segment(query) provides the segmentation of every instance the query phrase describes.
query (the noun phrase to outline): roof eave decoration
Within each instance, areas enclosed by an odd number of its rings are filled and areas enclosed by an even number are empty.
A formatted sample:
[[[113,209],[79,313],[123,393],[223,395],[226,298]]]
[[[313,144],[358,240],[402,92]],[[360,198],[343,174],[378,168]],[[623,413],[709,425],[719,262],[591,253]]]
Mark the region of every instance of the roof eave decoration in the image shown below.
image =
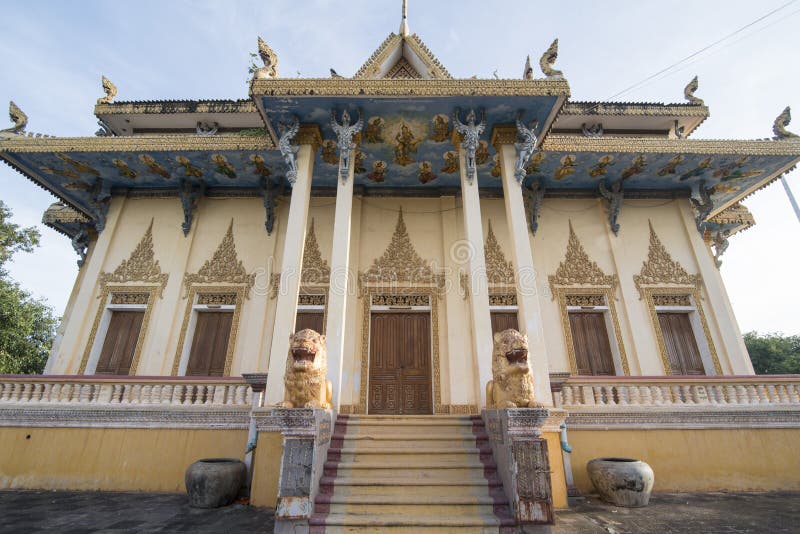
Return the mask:
[[[72,238],[80,232],[82,226],[90,222],[89,217],[77,210],[61,202],[57,202],[50,205],[44,213],[42,219],[42,223],[52,229],[70,238]]]
[[[381,78],[381,74],[385,75],[394,65],[385,65],[392,56],[399,48],[402,58],[411,51],[425,66],[428,72],[420,73],[424,78],[452,79],[451,75],[438,59],[428,48],[417,34],[401,35],[391,33],[370,56],[352,78],[357,79]],[[404,50],[407,45],[409,50]]]

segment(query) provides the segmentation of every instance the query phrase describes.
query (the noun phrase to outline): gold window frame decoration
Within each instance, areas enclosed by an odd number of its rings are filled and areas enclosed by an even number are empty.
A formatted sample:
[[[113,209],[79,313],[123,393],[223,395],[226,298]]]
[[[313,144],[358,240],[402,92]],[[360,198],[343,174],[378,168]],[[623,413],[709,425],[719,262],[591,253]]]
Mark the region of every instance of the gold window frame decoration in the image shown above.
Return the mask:
[[[105,312],[115,295],[136,295],[147,294],[144,314],[129,373],[132,376],[136,374],[156,297],[162,298],[170,274],[161,272],[159,262],[155,259],[152,234],[153,218],[143,236],[127,260],[123,260],[113,272],[101,272],[98,277],[99,291],[99,304],[77,374],[85,374],[87,365],[96,341],[100,325]]]
[[[432,386],[433,414],[450,414],[450,406],[442,405],[439,330],[439,298],[444,289],[445,279],[443,274],[434,270],[429,263],[421,258],[412,244],[405,225],[401,208],[397,220],[395,230],[390,243],[382,255],[374,260],[372,266],[366,271],[359,274],[359,297],[362,301],[361,342],[361,368],[359,405],[344,405],[341,413],[366,414],[367,406],[369,371],[369,343],[372,299],[374,295],[418,295],[427,296],[429,300],[431,321],[432,367]]]
[[[595,261],[590,259],[569,220],[569,238],[565,258],[559,265],[554,275],[548,277],[552,300],[558,301],[563,333],[570,367],[570,374],[577,375],[577,363],[568,310],[568,299],[574,296],[601,296],[609,310],[623,376],[630,376],[630,368],[621,332],[615,301],[619,280],[617,274],[609,275],[605,274]]]
[[[659,239],[653,227],[652,222],[648,220],[650,233],[648,255],[639,274],[632,276],[641,299],[645,301],[655,334],[662,366],[666,375],[672,375],[672,368],[670,364],[665,341],[658,319],[655,300],[659,296],[684,297],[689,296],[698,315],[716,374],[722,375],[722,369],[701,302],[702,298],[700,292],[702,277],[698,274],[689,274],[681,264],[673,259]]]
[[[248,299],[256,277],[255,273],[248,274],[236,252],[233,231],[233,220],[232,218],[227,231],[212,257],[204,263],[197,273],[184,273],[184,297],[187,301],[177,347],[172,366],[171,375],[178,376],[181,360],[186,343],[187,332],[196,301],[200,295],[223,295],[232,294],[236,295],[229,340],[227,349],[223,376],[229,376],[237,341],[241,311],[244,301]]]

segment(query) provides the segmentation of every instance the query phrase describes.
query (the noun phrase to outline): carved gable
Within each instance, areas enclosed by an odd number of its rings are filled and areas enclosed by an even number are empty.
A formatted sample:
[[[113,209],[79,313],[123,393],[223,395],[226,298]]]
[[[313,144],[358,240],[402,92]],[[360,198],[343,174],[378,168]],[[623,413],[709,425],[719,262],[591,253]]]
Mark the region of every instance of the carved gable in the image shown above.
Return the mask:
[[[197,273],[185,274],[184,279],[185,292],[184,299],[188,296],[190,286],[194,284],[209,284],[213,283],[234,284],[241,284],[245,286],[245,294],[249,299],[249,293],[255,282],[256,274],[248,274],[237,254],[232,230],[233,226],[233,218],[224,237],[211,259],[204,263]]]
[[[170,274],[162,273],[158,262],[154,257],[154,252],[152,235],[153,219],[150,223],[144,235],[128,259],[123,261],[112,273],[101,272],[98,279],[101,285],[106,285],[110,283],[122,283],[138,282],[158,284],[162,295]]]
[[[700,287],[701,279],[700,275],[690,275],[678,262],[673,260],[653,229],[652,223],[649,223],[650,233],[650,241],[647,261],[643,262],[640,274],[634,276],[634,281],[641,293],[641,286],[650,285],[676,285]]]
[[[439,284],[443,277],[434,271],[425,260],[421,258],[414,248],[409,237],[401,208],[397,221],[394,233],[390,243],[382,255],[376,259],[368,270],[360,275],[360,282],[365,283],[381,283],[390,284],[394,283],[417,284]]]
[[[487,279],[490,284],[499,284],[511,286],[515,285],[515,279],[513,265],[510,261],[507,261],[505,256],[497,241],[492,228],[491,219],[488,222],[488,230],[484,248],[487,275]]]
[[[315,232],[315,225],[313,217],[307,233],[304,248],[302,273],[301,278],[303,284],[318,284],[327,285],[330,280],[330,268],[327,262],[322,258]]]
[[[595,262],[590,259],[569,221],[569,239],[565,259],[559,265],[554,275],[549,275],[549,284],[554,295],[556,286],[580,286],[585,285],[615,288],[618,283],[618,275],[606,275]]]

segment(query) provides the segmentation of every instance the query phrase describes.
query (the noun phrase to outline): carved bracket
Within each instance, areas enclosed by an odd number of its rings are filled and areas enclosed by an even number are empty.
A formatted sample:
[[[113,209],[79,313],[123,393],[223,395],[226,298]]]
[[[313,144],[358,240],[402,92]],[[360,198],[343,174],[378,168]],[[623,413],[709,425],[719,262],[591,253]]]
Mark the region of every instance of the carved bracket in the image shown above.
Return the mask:
[[[466,117],[467,123],[462,123],[459,118],[460,108],[456,108],[453,114],[453,122],[455,131],[461,136],[462,140],[460,146],[465,151],[467,178],[469,185],[472,185],[476,174],[476,153],[480,137],[486,127],[486,115],[485,111],[481,111],[481,121],[477,124],[475,123],[476,117],[475,111],[471,109]]]
[[[350,116],[346,109],[342,113],[342,121],[341,125],[338,123],[335,110],[331,110],[331,126],[334,132],[337,136],[337,142],[339,150],[339,170],[342,183],[346,182],[348,176],[350,164],[350,152],[357,146],[356,135],[360,133],[363,127],[363,121],[360,110],[358,111],[359,117],[355,124],[350,125]]]
[[[197,207],[197,201],[205,193],[205,183],[201,181],[195,184],[187,180],[182,180],[180,184],[180,193],[181,203],[184,215],[184,221],[181,226],[185,237],[187,236],[191,228],[194,213]]]
[[[715,235],[712,238],[711,245],[714,250],[714,259],[716,267],[719,269],[722,264],[721,257],[725,252],[729,245],[728,234],[727,232],[717,231]]]
[[[711,194],[714,188],[705,188],[705,179],[698,184],[698,192],[699,200],[692,197],[690,199],[692,205],[696,211],[696,215],[695,219],[697,228],[702,234],[704,232],[706,224],[706,220],[714,207],[714,203]]]
[[[297,178],[298,169],[297,166],[297,153],[299,149],[298,145],[291,143],[298,133],[300,126],[299,118],[293,115],[293,120],[291,124],[278,123],[278,127],[280,135],[278,143],[279,150],[285,161],[288,168],[286,177],[290,184],[294,184]]]
[[[538,220],[541,214],[541,206],[545,191],[543,180],[539,179],[534,179],[530,186],[522,188],[527,201],[529,213],[529,227],[532,235],[535,235],[538,229]]]
[[[276,204],[276,198],[283,194],[284,188],[282,184],[278,185],[274,184],[269,178],[263,177],[260,183],[260,189],[263,199],[265,210],[265,227],[268,234],[270,236],[274,228]]]
[[[98,178],[94,183],[92,188],[91,197],[89,204],[94,226],[98,234],[102,232],[106,224],[106,220],[111,198],[111,182]]]
[[[73,248],[79,257],[77,264],[80,269],[85,262],[86,256],[88,251],[88,247],[90,239],[89,229],[90,227],[90,223],[80,223],[78,233],[73,236],[71,242]]]
[[[599,191],[601,195],[607,202],[607,207],[610,227],[615,236],[618,236],[620,227],[618,220],[624,198],[623,180],[619,179],[608,187],[605,181],[599,182]]]
[[[519,112],[516,120],[516,124],[518,136],[522,141],[514,145],[517,152],[517,160],[515,168],[515,177],[521,185],[527,174],[526,167],[535,150],[537,139],[535,130],[538,125],[538,120],[534,120],[528,128],[522,121],[523,112]]]

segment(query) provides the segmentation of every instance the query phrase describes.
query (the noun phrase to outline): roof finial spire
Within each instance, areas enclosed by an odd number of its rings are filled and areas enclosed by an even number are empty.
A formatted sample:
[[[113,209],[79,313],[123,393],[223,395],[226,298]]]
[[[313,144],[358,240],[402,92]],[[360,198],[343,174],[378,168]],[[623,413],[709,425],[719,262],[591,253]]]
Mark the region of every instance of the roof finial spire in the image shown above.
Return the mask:
[[[407,20],[407,0],[402,0],[402,18],[399,32],[402,37],[408,36],[409,32],[409,28]]]

